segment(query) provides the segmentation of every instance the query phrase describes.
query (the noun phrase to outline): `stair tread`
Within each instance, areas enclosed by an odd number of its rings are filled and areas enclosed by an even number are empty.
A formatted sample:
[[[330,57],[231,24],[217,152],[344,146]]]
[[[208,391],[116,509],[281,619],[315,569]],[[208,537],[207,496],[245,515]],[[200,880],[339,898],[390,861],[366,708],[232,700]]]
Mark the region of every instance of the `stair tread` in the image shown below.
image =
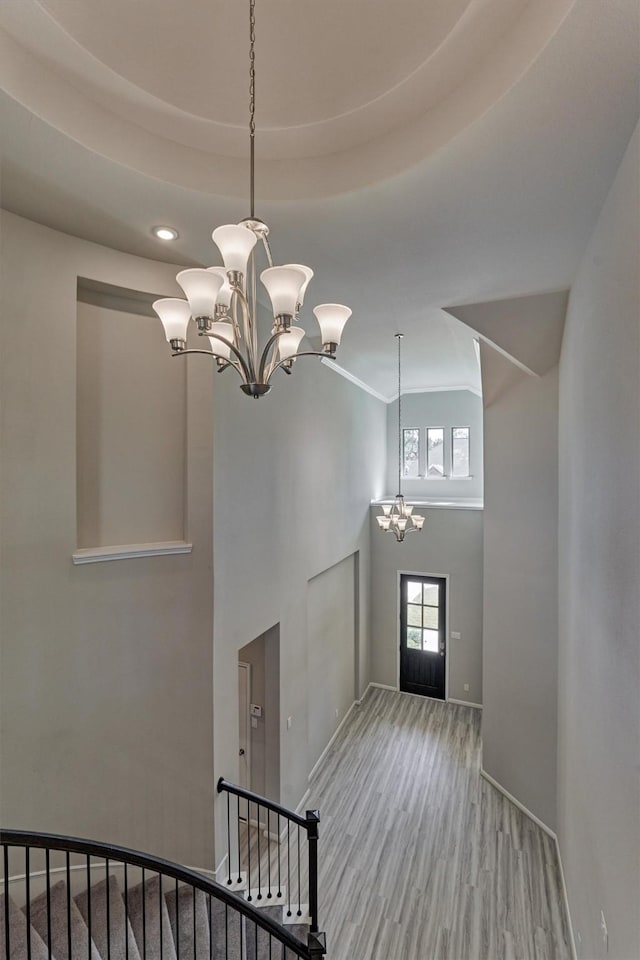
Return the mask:
[[[164,894],[177,955],[179,960],[209,960],[210,952],[210,941],[208,907],[207,898],[203,892],[183,883],[177,890],[171,889]],[[195,943],[194,940],[194,894],[195,896]]]
[[[108,957],[112,960],[127,960],[128,949],[128,960],[140,960],[140,955],[131,925],[127,917],[125,905],[116,876],[110,875],[108,883],[106,877],[90,887],[91,899],[91,930],[92,938],[103,960]],[[73,898],[86,923],[89,918],[89,895],[86,888]],[[107,918],[107,895],[109,910]]]
[[[159,876],[155,875],[129,889],[127,898],[129,918],[137,944],[139,953],[143,960],[177,960],[170,920],[164,896],[161,892]],[[143,909],[143,886],[144,888],[144,912]]]
[[[52,951],[58,960],[69,960],[69,930],[67,920],[67,906],[69,910],[70,932],[72,957],[88,958],[90,953],[91,960],[102,960],[92,938],[90,940],[87,924],[72,897],[68,902],[66,883],[62,880],[50,887],[50,901],[51,909],[50,922]],[[30,921],[44,942],[48,944],[48,923],[47,894],[44,892],[31,901],[30,910]],[[24,906],[22,911],[26,913]]]
[[[9,955],[7,960],[28,960],[27,945],[27,925],[26,916],[12,898],[9,898]],[[35,928],[31,924],[30,939],[30,960],[48,960],[49,956],[48,947]],[[5,898],[3,894],[0,898],[0,956],[7,957],[7,952],[5,934]]]

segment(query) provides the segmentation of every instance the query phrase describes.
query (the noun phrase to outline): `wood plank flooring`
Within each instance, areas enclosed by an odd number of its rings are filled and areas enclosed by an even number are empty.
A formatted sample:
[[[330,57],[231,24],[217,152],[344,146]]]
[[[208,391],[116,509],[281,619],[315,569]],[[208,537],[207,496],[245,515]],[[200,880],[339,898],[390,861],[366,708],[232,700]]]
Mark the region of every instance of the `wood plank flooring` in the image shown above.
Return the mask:
[[[355,709],[311,783],[309,806],[321,809],[319,857],[320,920],[327,933],[330,960],[571,960],[554,844],[548,836],[480,776],[480,710],[371,688],[363,704]]]

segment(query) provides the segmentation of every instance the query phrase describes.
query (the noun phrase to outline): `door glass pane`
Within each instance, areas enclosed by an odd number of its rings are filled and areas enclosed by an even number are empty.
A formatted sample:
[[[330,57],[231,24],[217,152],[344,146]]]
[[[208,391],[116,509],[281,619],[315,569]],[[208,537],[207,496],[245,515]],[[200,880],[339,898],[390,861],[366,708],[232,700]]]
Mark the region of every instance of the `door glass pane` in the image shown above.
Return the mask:
[[[422,582],[408,581],[407,586],[407,599],[409,603],[422,603]]]
[[[427,428],[427,476],[432,477],[440,477],[444,476],[444,428]]]
[[[422,650],[422,632],[420,628],[408,627],[407,632],[407,647],[410,649]]]
[[[424,603],[434,606],[438,606],[439,602],[439,585],[435,584],[424,584]]]
[[[437,653],[439,649],[439,635],[437,630],[424,629],[423,632],[423,649],[428,652],[432,652]]]
[[[422,626],[422,606],[415,604],[407,604],[407,623],[411,626]]]
[[[439,626],[439,608],[426,606],[423,609],[423,626],[437,631]]]

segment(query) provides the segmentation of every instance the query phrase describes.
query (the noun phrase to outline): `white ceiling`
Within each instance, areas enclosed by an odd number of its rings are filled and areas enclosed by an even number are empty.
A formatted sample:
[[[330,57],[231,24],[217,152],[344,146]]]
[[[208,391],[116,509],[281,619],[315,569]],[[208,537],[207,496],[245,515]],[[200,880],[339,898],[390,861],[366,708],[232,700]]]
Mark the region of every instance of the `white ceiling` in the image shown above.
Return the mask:
[[[354,307],[338,359],[350,372],[386,396],[394,394],[395,331],[406,333],[403,381],[407,388],[480,385],[470,330],[441,309],[446,306],[562,289],[570,286],[579,258],[638,117],[638,9],[636,0],[402,0],[330,0],[258,0],[258,214],[270,224],[276,262],[308,262],[317,273],[309,289],[309,303],[338,300]],[[1,0],[0,81],[0,119],[3,141],[2,206],[58,229],[140,255],[184,263],[216,263],[210,232],[215,225],[245,217],[246,165],[236,159],[247,140],[242,121],[246,106],[246,8],[236,0],[153,0],[42,0]],[[148,231],[156,223],[171,223],[181,232],[177,244],[163,247]]]

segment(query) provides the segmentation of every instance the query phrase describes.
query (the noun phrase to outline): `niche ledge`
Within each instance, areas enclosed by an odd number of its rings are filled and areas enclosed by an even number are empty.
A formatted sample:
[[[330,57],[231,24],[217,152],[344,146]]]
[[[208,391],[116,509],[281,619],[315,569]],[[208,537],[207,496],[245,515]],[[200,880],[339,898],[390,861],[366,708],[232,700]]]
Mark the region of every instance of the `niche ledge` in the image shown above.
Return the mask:
[[[183,554],[188,554],[192,552],[193,544],[185,541],[167,541],[137,544],[116,545],[78,549],[72,553],[72,563],[76,565],[142,557]]]

